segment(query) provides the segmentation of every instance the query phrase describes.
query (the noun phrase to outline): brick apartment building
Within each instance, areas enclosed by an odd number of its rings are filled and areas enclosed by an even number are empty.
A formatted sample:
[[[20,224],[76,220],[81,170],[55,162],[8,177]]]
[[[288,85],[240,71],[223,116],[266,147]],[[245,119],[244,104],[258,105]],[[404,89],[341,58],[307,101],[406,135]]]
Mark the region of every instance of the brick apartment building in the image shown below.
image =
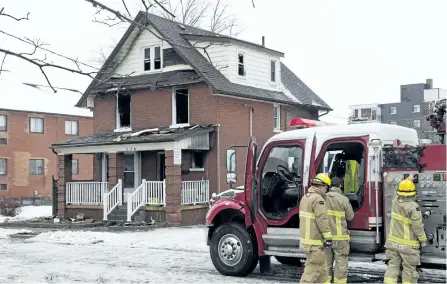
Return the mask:
[[[155,220],[176,225],[203,224],[211,193],[228,190],[226,170],[226,150],[232,145],[247,145],[251,135],[257,136],[259,150],[272,135],[289,129],[288,122],[297,117],[318,120],[319,114],[328,112],[332,109],[289,69],[281,60],[283,53],[258,44],[224,36],[204,30],[180,24],[151,14],[140,12],[135,20],[136,24],[130,26],[103,66],[100,75],[112,79],[107,81],[99,77],[91,83],[78,103],[78,107],[91,109],[93,113],[93,134],[54,144],[53,148],[59,155],[59,166],[58,215],[72,217],[81,212],[100,220],[113,216],[122,218],[138,216],[147,221]],[[88,185],[74,182],[72,176],[72,161],[77,154],[89,154],[94,157],[94,182]],[[244,177],[246,148],[237,153],[237,185],[243,185]],[[145,25],[147,29],[139,29],[140,25]],[[130,207],[120,207],[125,203]],[[132,74],[125,77],[119,74]],[[89,193],[85,191],[87,185]]]
[[[37,199],[44,203],[48,203],[52,194],[52,176],[57,177],[57,154],[50,149],[51,144],[80,136],[91,134],[93,130],[93,121],[91,117],[50,113],[25,111],[10,109],[0,109],[0,198],[21,200],[22,204],[30,204]],[[75,155],[73,159],[73,180],[92,180],[92,166],[93,162],[91,156]]]

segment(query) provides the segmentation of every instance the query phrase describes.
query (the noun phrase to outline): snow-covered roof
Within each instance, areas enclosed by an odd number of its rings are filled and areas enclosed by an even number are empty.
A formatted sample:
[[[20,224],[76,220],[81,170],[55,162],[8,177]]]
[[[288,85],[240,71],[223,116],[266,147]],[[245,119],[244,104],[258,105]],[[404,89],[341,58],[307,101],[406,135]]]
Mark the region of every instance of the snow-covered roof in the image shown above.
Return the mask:
[[[380,139],[386,143],[390,143],[397,139],[401,140],[403,143],[413,145],[418,145],[419,143],[417,132],[415,129],[405,127],[396,125],[376,123],[367,123],[363,124],[338,125],[330,126],[323,126],[287,131],[276,135],[270,138],[267,143],[278,141],[300,139],[304,139],[311,137],[315,134],[318,140],[334,138],[337,136],[343,137],[356,136],[362,136],[372,134],[378,135]]]
[[[63,90],[59,90],[56,94],[48,88],[37,89],[23,84],[17,81],[7,79],[0,80],[0,108],[6,109],[35,112],[39,112],[72,115],[91,117],[94,116],[90,110],[76,107],[74,106],[81,96],[81,94]],[[12,90],[14,93],[10,94]]]

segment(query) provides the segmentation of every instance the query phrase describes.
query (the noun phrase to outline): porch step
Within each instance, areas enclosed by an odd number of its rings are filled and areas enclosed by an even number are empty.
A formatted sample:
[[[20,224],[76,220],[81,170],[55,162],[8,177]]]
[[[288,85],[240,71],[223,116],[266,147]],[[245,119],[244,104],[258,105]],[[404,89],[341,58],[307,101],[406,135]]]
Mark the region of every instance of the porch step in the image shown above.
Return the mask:
[[[126,221],[127,219],[127,208],[124,206],[120,206],[122,207],[116,207],[108,216],[108,220],[111,221]]]

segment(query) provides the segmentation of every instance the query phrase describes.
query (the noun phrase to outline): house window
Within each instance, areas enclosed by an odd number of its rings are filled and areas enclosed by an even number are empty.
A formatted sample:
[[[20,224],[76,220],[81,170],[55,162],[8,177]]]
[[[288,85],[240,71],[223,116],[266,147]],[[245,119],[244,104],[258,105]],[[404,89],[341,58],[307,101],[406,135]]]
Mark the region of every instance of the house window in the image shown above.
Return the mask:
[[[78,121],[71,121],[67,120],[66,122],[65,120],[65,134],[68,135],[78,135]]]
[[[188,124],[189,122],[189,94],[188,89],[176,89],[173,93],[173,111],[172,116],[174,125],[183,124]]]
[[[192,155],[192,169],[204,169],[204,161],[205,156],[203,152],[193,152]]]
[[[396,114],[397,112],[397,107],[390,107],[390,114]]]
[[[118,94],[117,97],[117,116],[116,114],[117,129],[126,128],[130,128],[131,126],[131,96],[129,95]]]
[[[44,133],[44,119],[42,118],[37,118],[31,117],[29,120],[29,132],[32,133]]]
[[[72,175],[78,175],[79,173],[79,160],[77,159],[73,159],[72,162]]]
[[[7,116],[5,115],[0,115],[0,132],[6,132],[7,130]]]
[[[390,124],[392,124],[396,125],[396,121],[392,121],[394,120],[390,121]]]
[[[358,118],[359,114],[359,110],[357,109],[355,109],[354,113],[354,117],[357,118]]]
[[[277,61],[273,60],[271,62],[271,80],[272,82],[276,82],[276,62]]]
[[[238,75],[241,76],[245,76],[246,72],[245,74],[244,58],[244,54],[242,53],[238,53]]]
[[[29,162],[29,174],[32,175],[44,175],[44,160],[42,159],[31,159]]]
[[[419,120],[414,120],[413,122],[413,126],[416,128],[420,128],[421,126],[421,121]]]
[[[8,184],[6,183],[1,183],[0,186],[0,190],[8,190]]]
[[[414,105],[413,108],[413,113],[419,113],[420,111],[420,105]]]
[[[134,188],[135,183],[135,179],[134,160],[134,154],[129,154],[131,155],[124,155],[124,180],[123,185],[124,183],[124,188]]]
[[[0,158],[0,175],[7,175],[7,159],[5,158]]]
[[[149,48],[144,48],[143,55],[143,69],[144,71],[148,71],[161,70],[163,65],[162,60],[162,55],[161,46],[157,46]]]
[[[273,109],[273,114],[274,126],[274,130],[280,130],[280,106],[276,104],[274,104]]]

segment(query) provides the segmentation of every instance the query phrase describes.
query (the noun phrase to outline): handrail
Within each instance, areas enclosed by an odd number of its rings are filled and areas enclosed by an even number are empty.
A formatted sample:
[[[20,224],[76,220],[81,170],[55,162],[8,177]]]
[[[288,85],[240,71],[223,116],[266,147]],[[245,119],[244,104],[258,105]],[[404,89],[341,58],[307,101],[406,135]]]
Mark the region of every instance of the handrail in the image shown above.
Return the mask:
[[[147,181],[143,178],[141,185],[136,188],[132,193],[127,193],[127,221],[130,222],[132,217],[138,210],[142,206],[146,204],[149,205],[162,206],[166,206],[166,185],[165,181]]]
[[[122,205],[122,181],[123,180],[119,179],[117,184],[108,192],[104,193],[104,196],[103,200],[104,204],[103,211],[104,209],[103,216],[103,220],[108,220],[107,217],[118,205]]]
[[[146,181],[147,180],[143,179],[141,185],[136,188],[134,192],[130,193],[127,193],[127,220],[128,222],[132,221],[131,218],[135,213],[146,201],[147,200],[145,187],[146,187]]]

